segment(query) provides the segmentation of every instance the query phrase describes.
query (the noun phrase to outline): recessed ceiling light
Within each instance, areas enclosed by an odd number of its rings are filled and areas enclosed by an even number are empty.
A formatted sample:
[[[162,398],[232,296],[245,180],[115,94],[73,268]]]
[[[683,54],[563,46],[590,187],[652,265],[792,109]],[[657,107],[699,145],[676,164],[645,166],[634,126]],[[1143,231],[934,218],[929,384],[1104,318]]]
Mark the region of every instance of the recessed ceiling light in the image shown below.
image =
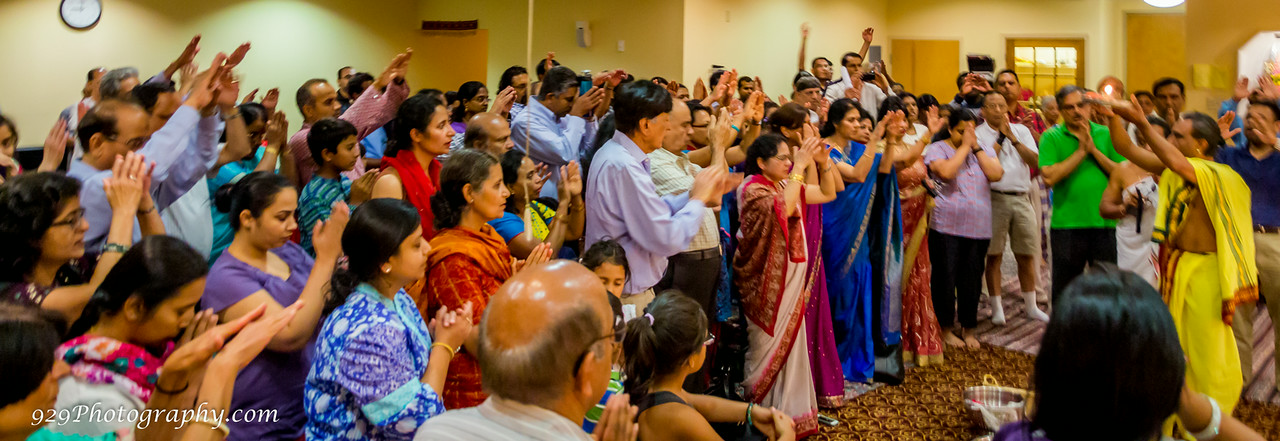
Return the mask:
[[[1155,7],[1166,8],[1178,6],[1183,4],[1186,0],[1143,0],[1147,4]]]

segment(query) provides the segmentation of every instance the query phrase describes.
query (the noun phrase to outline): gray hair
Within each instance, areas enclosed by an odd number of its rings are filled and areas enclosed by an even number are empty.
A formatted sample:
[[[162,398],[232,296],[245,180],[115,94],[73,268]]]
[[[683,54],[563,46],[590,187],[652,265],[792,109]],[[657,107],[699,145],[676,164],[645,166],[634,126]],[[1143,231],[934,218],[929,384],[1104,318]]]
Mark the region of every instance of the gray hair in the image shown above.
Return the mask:
[[[1047,105],[1051,104],[1056,105],[1057,101],[1056,97],[1052,95],[1047,95],[1042,97],[1041,98],[1041,105]]]
[[[133,67],[123,67],[108,71],[101,79],[99,87],[100,96],[104,99],[111,98],[115,98],[126,99],[125,91],[121,90],[121,83],[128,78],[139,78],[139,71]]]
[[[570,387],[576,374],[574,369],[580,358],[590,352],[598,359],[606,355],[599,347],[597,338],[603,331],[598,315],[587,302],[578,304],[563,317],[550,323],[546,330],[524,344],[511,347],[499,347],[489,338],[488,329],[492,326],[501,326],[490,322],[489,313],[491,309],[486,311],[479,332],[479,347],[477,357],[480,365],[484,390],[489,393],[526,404],[541,405],[554,402]]]

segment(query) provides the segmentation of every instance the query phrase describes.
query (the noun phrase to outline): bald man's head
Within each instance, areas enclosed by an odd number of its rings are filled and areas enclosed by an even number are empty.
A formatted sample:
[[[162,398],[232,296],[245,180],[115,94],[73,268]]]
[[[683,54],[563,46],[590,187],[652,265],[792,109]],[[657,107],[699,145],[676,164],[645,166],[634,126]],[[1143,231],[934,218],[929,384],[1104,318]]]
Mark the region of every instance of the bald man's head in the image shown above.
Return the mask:
[[[500,158],[509,150],[515,146],[511,138],[511,131],[507,120],[498,113],[478,113],[468,121],[464,135],[464,147],[491,153],[496,157]]]
[[[606,291],[598,276],[577,262],[558,260],[533,268],[525,269],[506,281],[490,299],[480,326],[479,359],[485,391],[501,397],[548,408],[567,402],[575,403],[572,419],[576,416],[577,406],[584,413],[600,399],[607,387],[611,362],[607,337],[613,337],[613,316]]]

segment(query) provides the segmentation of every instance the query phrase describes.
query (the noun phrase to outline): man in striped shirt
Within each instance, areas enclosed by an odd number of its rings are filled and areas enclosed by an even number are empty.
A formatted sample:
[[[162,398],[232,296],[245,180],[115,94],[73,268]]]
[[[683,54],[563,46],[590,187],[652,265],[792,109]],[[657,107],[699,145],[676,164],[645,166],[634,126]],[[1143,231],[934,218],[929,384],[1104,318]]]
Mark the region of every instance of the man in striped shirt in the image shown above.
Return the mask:
[[[601,399],[610,379],[613,355],[619,348],[623,329],[616,327],[606,291],[595,274],[577,262],[559,260],[515,273],[492,297],[480,325],[477,355],[489,398],[478,407],[450,411],[428,420],[417,432],[415,440],[449,441],[498,440],[593,440],[581,427],[585,414]],[[634,440],[636,436],[634,421],[637,412],[631,408],[626,394],[618,394],[610,401],[595,430],[606,440]]]

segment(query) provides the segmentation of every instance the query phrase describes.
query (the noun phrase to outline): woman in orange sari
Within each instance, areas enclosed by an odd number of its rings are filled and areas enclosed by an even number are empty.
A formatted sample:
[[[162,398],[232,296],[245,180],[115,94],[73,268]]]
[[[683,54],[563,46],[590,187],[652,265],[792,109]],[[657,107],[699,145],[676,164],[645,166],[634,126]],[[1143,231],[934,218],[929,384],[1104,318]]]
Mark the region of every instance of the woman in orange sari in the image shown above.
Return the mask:
[[[453,310],[468,302],[474,306],[473,323],[478,325],[490,296],[525,263],[513,260],[505,241],[487,222],[503,215],[509,191],[503,183],[503,172],[496,158],[480,151],[464,149],[454,153],[440,172],[440,190],[430,199],[437,234],[430,242],[423,301],[418,303],[424,316],[443,307]],[[446,410],[477,406],[488,397],[481,389],[481,374],[473,349],[468,342],[451,361],[443,396]],[[545,262],[550,256],[550,248],[544,244],[538,247],[531,253],[528,264]]]

